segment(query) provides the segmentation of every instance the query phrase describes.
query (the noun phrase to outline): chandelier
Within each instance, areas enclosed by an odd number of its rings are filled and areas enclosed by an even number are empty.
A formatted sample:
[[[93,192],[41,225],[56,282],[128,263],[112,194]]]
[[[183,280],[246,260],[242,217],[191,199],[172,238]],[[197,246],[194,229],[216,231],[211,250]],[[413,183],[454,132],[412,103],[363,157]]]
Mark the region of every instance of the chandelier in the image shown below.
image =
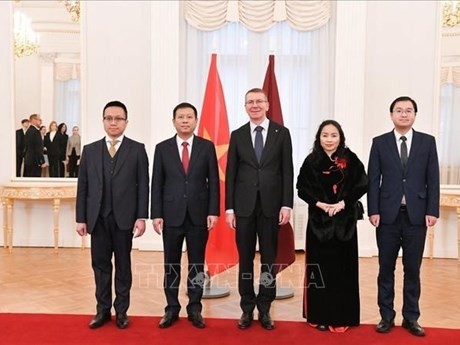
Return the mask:
[[[74,22],[78,22],[80,18],[80,1],[78,0],[65,0],[61,2],[63,2],[68,12],[70,13],[72,21]]]
[[[15,56],[20,57],[29,56],[36,52],[39,46],[39,38],[37,34],[32,30],[31,23],[30,19],[25,15],[18,11],[14,15],[14,52]]]
[[[442,12],[443,18],[443,26],[446,27],[452,27],[458,25],[460,25],[460,1],[444,1],[443,4]]]

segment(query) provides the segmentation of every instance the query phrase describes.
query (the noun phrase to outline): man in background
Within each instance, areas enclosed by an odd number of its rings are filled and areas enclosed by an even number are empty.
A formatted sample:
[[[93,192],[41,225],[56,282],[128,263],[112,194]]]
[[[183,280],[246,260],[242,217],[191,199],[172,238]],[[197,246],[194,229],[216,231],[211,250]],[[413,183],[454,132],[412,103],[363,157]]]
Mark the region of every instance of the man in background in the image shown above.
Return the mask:
[[[16,177],[21,177],[21,173],[24,156],[25,146],[25,134],[30,124],[29,119],[23,119],[21,122],[21,128],[17,130],[16,131]]]
[[[24,177],[41,177],[42,168],[48,166],[45,162],[44,153],[44,146],[41,134],[40,133],[40,127],[42,122],[39,114],[33,114],[29,116],[30,125],[25,134],[24,143]]]

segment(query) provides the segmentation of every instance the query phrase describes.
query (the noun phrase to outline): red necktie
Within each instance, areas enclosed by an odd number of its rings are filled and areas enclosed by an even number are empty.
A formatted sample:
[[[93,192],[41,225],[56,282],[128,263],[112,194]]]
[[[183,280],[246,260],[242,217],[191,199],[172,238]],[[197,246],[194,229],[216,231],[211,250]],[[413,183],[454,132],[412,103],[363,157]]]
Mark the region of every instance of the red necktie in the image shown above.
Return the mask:
[[[187,142],[183,142],[182,144],[183,148],[182,153],[182,162],[184,169],[185,173],[187,173],[189,164],[189,157],[188,144]]]

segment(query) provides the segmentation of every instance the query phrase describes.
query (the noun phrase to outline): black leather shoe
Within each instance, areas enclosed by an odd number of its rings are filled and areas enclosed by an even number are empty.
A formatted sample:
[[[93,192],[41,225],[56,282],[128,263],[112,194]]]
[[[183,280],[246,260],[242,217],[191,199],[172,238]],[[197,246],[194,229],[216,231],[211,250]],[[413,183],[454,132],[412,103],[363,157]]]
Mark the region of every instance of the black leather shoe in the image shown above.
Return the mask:
[[[179,317],[177,313],[174,313],[170,311],[167,311],[162,318],[159,323],[159,328],[166,328],[171,326],[174,322],[178,320]]]
[[[107,322],[111,320],[111,316],[110,312],[98,312],[89,324],[89,328],[94,329],[98,328],[102,326]]]
[[[416,336],[421,337],[425,336],[425,332],[423,328],[420,326],[416,320],[408,320],[404,319],[402,323],[402,327],[406,329],[412,334]]]
[[[267,312],[264,313],[260,312],[258,317],[259,321],[264,329],[269,330],[275,329],[274,328],[274,323],[270,316],[271,315]]]
[[[205,323],[203,318],[200,312],[196,311],[195,312],[191,312],[188,316],[188,320],[192,322],[193,326],[197,327],[198,328],[205,328]]]
[[[381,319],[381,320],[376,327],[376,331],[379,333],[389,333],[392,327],[393,328],[394,326],[394,319],[390,320],[385,319]]]
[[[119,329],[124,329],[128,327],[129,321],[128,317],[126,313],[118,313],[116,316],[116,324]]]
[[[238,328],[243,329],[249,328],[251,326],[253,319],[253,313],[251,312],[243,312],[238,322]]]
[[[321,331],[328,331],[328,326],[326,325],[319,324],[316,326],[316,330],[317,329]]]

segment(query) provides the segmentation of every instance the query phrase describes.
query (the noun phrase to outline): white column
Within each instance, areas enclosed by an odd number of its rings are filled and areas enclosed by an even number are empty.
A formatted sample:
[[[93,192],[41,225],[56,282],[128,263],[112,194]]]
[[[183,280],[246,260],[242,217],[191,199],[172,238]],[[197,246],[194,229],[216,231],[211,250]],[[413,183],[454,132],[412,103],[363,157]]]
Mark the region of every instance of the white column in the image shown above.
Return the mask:
[[[334,117],[342,126],[346,136],[347,144],[359,157],[362,157],[363,149],[362,133],[363,129],[365,82],[366,30],[366,15],[367,1],[337,1],[336,45],[335,70],[335,98]]]
[[[364,117],[366,50],[366,36],[367,2],[363,1],[337,1],[336,45],[335,76],[335,96],[334,117],[342,126],[345,133],[347,146],[363,160],[363,152],[369,147],[363,141]],[[365,214],[364,220],[358,222],[359,256],[371,256],[376,254],[375,234]],[[365,199],[363,204],[367,210]]]
[[[55,53],[40,53],[40,63],[41,77],[40,90],[41,94],[40,111],[41,116],[44,125],[48,127],[48,124],[55,119],[54,112],[54,62],[56,55]]]
[[[180,1],[153,1],[151,4],[151,20],[150,25],[151,43],[151,77],[150,98],[151,102],[150,143],[146,143],[148,150],[150,163],[151,167],[153,163],[154,148],[157,143],[167,138],[172,136],[175,132],[172,122],[172,109],[180,102],[180,21],[181,17],[180,12]],[[149,220],[148,229],[142,239],[138,240],[138,247],[142,250],[163,250],[161,235],[160,237],[154,232],[150,221]]]

